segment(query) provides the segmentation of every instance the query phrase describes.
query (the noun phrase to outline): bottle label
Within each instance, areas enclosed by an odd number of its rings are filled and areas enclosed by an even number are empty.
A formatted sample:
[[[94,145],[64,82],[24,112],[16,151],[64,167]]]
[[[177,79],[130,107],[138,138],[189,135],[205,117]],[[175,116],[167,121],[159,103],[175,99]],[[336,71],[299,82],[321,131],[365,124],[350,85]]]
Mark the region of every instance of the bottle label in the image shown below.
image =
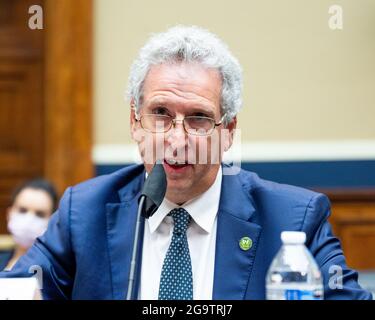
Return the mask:
[[[292,289],[294,290],[285,290],[285,299],[288,300],[319,300],[322,298],[313,293],[315,292],[311,290],[298,290]]]

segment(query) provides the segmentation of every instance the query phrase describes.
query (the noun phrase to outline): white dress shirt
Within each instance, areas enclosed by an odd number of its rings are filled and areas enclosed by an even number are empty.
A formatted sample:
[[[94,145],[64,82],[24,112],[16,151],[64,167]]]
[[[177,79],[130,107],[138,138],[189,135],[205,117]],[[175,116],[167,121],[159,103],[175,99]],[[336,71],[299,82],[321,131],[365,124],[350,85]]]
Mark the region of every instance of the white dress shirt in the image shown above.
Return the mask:
[[[198,300],[211,300],[213,288],[215,255],[216,241],[217,217],[221,191],[222,171],[221,166],[214,182],[209,189],[197,197],[185,203],[181,206],[189,213],[192,218],[187,231],[187,236],[192,265],[193,281],[193,299]],[[144,300],[157,300],[158,298],[160,279],[163,263],[171,241],[174,223],[172,217],[168,216],[168,213],[179,206],[164,198],[163,202],[153,216],[146,220],[144,232],[142,260],[140,285],[139,290],[139,299]]]

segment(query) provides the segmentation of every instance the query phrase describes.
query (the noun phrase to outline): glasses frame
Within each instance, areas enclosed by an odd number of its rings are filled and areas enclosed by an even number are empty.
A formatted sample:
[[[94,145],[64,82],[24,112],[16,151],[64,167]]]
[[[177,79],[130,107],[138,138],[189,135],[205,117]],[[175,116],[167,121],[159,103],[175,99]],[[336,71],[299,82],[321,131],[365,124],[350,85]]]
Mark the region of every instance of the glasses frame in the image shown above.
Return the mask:
[[[210,117],[200,116],[189,116],[185,117],[182,119],[177,119],[167,115],[147,114],[139,115],[135,110],[135,120],[140,123],[142,129],[148,132],[153,133],[165,133],[169,131],[173,127],[175,127],[177,122],[182,122],[183,126],[185,132],[190,135],[201,136],[208,136],[212,134],[216,127],[220,126],[222,124],[226,114],[223,115],[218,123],[216,123],[214,119]],[[185,124],[185,119],[189,118],[193,118],[191,117],[198,118],[203,118],[212,120],[213,124],[213,127],[212,127],[210,132],[205,134],[199,133],[199,130],[195,131],[194,133],[187,130]],[[144,127],[142,123],[142,117],[145,116],[160,116],[171,119],[171,122],[169,127],[163,131],[153,131],[149,129]]]

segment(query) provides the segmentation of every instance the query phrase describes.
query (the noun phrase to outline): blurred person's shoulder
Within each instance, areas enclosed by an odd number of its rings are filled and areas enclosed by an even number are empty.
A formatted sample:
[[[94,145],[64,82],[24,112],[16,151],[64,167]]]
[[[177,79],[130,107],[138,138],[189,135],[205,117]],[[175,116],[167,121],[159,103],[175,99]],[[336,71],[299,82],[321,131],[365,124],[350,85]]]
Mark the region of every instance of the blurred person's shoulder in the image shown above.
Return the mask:
[[[6,267],[11,259],[14,253],[14,250],[9,250],[11,249],[2,250],[0,247],[0,271],[3,271]]]

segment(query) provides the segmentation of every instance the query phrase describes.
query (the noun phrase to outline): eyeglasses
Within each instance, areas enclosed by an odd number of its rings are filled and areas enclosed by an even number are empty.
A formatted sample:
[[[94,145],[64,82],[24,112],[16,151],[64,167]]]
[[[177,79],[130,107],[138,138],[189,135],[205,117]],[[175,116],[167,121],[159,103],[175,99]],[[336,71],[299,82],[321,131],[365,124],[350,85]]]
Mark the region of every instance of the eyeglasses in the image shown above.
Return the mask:
[[[171,128],[175,126],[177,122],[182,122],[185,132],[191,135],[204,136],[211,135],[215,128],[221,125],[224,119],[225,113],[218,123],[215,123],[215,120],[213,118],[202,116],[188,116],[183,119],[178,120],[168,115],[154,114],[144,114],[140,116],[136,115],[135,118],[136,121],[140,121],[141,127],[146,131],[154,133],[163,133],[168,132]]]

